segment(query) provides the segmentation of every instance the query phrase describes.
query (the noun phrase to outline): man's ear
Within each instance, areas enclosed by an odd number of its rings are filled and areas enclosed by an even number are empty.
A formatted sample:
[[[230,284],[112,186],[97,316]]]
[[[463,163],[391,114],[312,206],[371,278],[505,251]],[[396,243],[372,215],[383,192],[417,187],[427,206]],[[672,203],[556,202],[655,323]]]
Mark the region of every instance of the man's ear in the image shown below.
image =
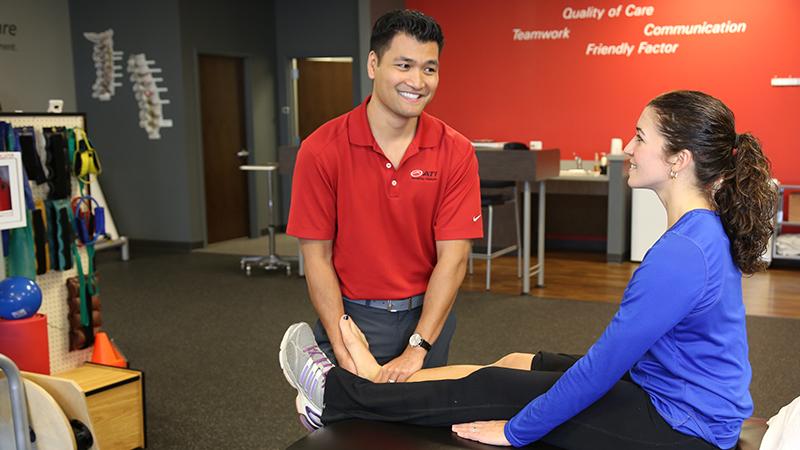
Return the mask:
[[[379,61],[379,57],[375,51],[370,51],[368,55],[368,60],[367,65],[368,71],[368,75],[371,80],[375,80],[375,72],[377,68]]]

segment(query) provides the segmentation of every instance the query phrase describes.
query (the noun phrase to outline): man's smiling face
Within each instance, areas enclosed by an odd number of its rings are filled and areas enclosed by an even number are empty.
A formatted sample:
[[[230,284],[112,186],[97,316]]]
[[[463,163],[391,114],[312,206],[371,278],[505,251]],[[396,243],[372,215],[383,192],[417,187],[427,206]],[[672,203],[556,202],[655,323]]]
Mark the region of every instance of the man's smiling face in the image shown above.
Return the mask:
[[[370,78],[374,80],[372,101],[377,101],[383,110],[400,118],[408,119],[418,117],[433,97],[439,82],[439,48],[436,42],[421,43],[414,38],[404,33],[399,33],[394,36],[386,50],[380,58],[375,52],[370,52],[368,59],[368,73]]]

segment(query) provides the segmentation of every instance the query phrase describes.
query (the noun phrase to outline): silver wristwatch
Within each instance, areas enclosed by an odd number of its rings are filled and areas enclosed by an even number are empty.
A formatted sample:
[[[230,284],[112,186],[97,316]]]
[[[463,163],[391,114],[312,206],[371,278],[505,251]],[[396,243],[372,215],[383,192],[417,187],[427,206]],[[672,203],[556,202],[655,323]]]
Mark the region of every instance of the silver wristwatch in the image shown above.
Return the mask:
[[[415,333],[410,336],[409,341],[409,345],[412,347],[420,347],[426,350],[426,351],[430,351],[431,347],[432,347],[430,343],[423,339],[419,333]]]

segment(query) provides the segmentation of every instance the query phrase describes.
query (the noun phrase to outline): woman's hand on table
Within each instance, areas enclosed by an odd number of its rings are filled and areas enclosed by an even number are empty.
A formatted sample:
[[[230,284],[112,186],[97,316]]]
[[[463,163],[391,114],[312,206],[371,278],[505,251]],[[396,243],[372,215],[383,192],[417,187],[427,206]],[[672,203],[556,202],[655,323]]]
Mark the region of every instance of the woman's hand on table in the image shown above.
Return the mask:
[[[491,445],[506,446],[511,446],[510,442],[506,439],[504,431],[506,420],[498,420],[494,421],[481,421],[452,425],[451,429],[460,437]]]

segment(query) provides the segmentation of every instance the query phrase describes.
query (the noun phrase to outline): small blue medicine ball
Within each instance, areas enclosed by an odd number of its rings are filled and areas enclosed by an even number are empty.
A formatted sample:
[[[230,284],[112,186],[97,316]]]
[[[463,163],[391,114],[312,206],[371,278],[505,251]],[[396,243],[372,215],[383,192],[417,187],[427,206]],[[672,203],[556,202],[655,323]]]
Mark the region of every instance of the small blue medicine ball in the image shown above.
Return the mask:
[[[42,292],[36,282],[25,277],[13,276],[0,281],[0,317],[7,320],[12,320],[28,318],[34,315],[40,307],[42,302]]]

